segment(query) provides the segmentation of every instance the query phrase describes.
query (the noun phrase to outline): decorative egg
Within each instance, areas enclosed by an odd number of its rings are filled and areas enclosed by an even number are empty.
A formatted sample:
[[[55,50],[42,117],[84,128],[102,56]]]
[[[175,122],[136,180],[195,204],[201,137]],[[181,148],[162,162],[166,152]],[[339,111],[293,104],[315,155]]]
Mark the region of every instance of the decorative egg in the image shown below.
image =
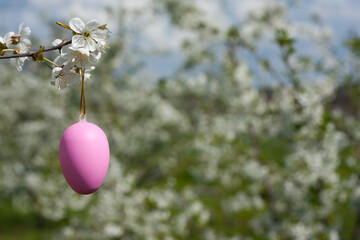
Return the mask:
[[[84,121],[79,122],[74,124],[67,128],[62,136],[59,147],[59,157],[61,169],[64,176],[71,188],[76,192],[80,194],[90,194],[96,191],[102,184],[106,176],[109,164],[109,160],[110,154],[108,141],[106,136],[102,129],[96,125],[92,123]]]

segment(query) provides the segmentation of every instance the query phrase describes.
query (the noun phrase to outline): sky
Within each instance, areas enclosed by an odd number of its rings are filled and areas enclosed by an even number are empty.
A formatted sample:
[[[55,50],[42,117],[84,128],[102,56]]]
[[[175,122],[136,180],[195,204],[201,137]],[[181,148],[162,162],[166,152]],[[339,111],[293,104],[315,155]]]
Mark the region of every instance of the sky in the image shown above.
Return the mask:
[[[145,6],[150,1],[146,0],[65,0],[58,1],[39,0],[18,0],[14,1],[0,1],[0,34],[3,35],[8,31],[16,29],[19,24],[23,22],[32,29],[32,34],[39,36],[50,37],[43,23],[43,15],[52,21],[67,20],[74,16],[78,16],[87,19],[95,18],[102,22],[108,22],[111,28],[114,23],[108,17],[105,8],[110,7],[116,9],[121,7],[133,9]],[[291,12],[291,17],[295,19],[306,19],[313,13],[319,14],[326,24],[333,30],[336,40],[341,40],[351,32],[360,32],[360,0],[303,0],[299,7],[294,8]],[[267,0],[224,0],[220,1],[208,0],[196,0],[197,5],[211,17],[215,17],[224,25],[231,25],[232,22],[243,19],[249,11],[255,10],[261,6]],[[168,36],[166,23],[159,21],[150,28],[145,35],[153,42],[157,42],[163,46],[165,42],[164,38]],[[180,37],[175,34],[174,38]],[[219,11],[223,8],[226,11]],[[165,41],[169,43],[174,41]]]
[[[95,18],[101,23],[108,23],[109,29],[116,29],[116,22],[108,17],[106,11],[106,7],[113,9],[125,8],[132,9],[146,7],[149,0],[65,0],[58,1],[39,0],[18,0],[14,1],[0,1],[0,35],[4,36],[7,31],[15,31],[20,23],[24,22],[26,26],[30,26],[33,35],[45,39],[41,42],[50,43],[52,40],[50,34],[44,22],[44,16],[51,21],[63,21],[65,24],[71,17],[78,16],[85,20],[89,20]],[[360,0],[303,0],[299,6],[291,10],[290,17],[298,21],[306,21],[312,13],[316,13],[322,18],[325,25],[328,26],[334,38],[335,44],[341,45],[344,38],[348,36],[352,33],[360,33]],[[174,51],[161,59],[145,59],[149,64],[150,70],[160,75],[169,75],[181,62],[175,50],[180,48],[182,39],[186,37],[186,33],[179,30],[169,29],[169,25],[164,19],[158,18],[153,18],[147,28],[142,30],[141,37],[149,49],[162,47],[163,48],[173,49]],[[268,1],[264,0],[223,0],[219,1],[211,0],[195,0],[196,4],[205,12],[209,18],[216,18],[219,24],[229,26],[244,19],[246,15],[249,11],[254,11]],[[171,66],[166,68],[161,66],[170,63]],[[129,21],[139,21],[139,19],[131,19],[130,17]],[[145,15],[142,20],[149,21]]]

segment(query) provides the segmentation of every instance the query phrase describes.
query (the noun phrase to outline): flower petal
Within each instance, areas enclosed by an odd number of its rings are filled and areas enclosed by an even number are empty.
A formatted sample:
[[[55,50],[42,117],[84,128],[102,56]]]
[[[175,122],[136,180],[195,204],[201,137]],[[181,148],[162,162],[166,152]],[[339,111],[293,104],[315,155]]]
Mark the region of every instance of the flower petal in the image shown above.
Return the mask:
[[[86,81],[86,80],[90,79],[91,75],[90,73],[86,73],[85,71],[84,76],[84,81]]]
[[[72,37],[72,46],[75,48],[81,48],[85,47],[86,42],[85,38],[81,35],[76,35]]]
[[[52,42],[52,46],[57,46],[62,43],[62,40],[60,39],[56,39]]]
[[[58,67],[56,67],[52,69],[52,77],[57,78],[58,78],[62,70],[62,68]]]
[[[93,63],[97,63],[101,57],[101,53],[100,51],[96,51],[96,52],[91,53],[90,57],[90,61]]]
[[[21,23],[18,28],[17,36],[18,34],[19,36],[23,28],[24,23]]]
[[[75,52],[77,52],[81,53],[81,54],[89,56],[90,54],[89,50],[87,49],[89,48],[79,48],[69,47],[68,49],[70,50],[70,54],[74,56],[76,56],[79,54]]]
[[[88,67],[85,71],[85,72],[89,72],[94,70],[95,68],[95,66],[92,66]]]
[[[85,41],[87,41],[87,43],[89,51],[91,51],[91,52],[96,50],[97,46],[96,42],[93,40],[89,38]]]
[[[9,41],[7,40],[11,39],[12,36],[16,34],[13,32],[9,32],[5,35],[4,40],[5,41]]]
[[[23,63],[24,65],[25,60],[27,60],[27,57],[19,57],[21,58],[17,58],[16,61],[16,67],[18,71],[22,71]]]
[[[31,46],[31,41],[30,40],[25,38],[26,39],[22,38],[24,39],[21,39],[21,42],[26,46],[32,47]]]
[[[87,31],[91,31],[94,30],[100,26],[101,25],[97,22],[98,21],[94,19],[92,20],[88,22],[87,22],[85,27]]]
[[[60,56],[57,56],[53,61],[55,64],[60,65],[66,64],[67,63],[62,63],[63,58],[60,54]]]
[[[20,31],[20,36],[23,37],[28,37],[30,35],[31,31],[29,27],[24,27],[26,28],[22,29],[21,33]]]
[[[55,81],[55,87],[60,90],[66,88],[67,85],[66,80],[65,82],[63,78],[57,78]]]
[[[84,23],[80,18],[76,17],[74,18],[73,18],[69,21],[69,25],[71,29],[75,32],[80,34],[81,33],[85,30],[85,25]]]
[[[74,62],[73,61],[69,61],[71,62],[66,63],[63,68],[64,73],[65,72],[69,72],[74,66]]]
[[[74,56],[74,54],[72,54],[73,51],[71,46],[67,48],[63,48],[62,47],[61,52],[60,56],[64,59],[67,60],[71,60]]]
[[[106,47],[108,46],[107,42],[103,40],[99,40],[101,41],[98,41],[97,47],[97,51],[105,52],[106,51]]]
[[[24,43],[28,41],[23,42],[25,41],[21,41],[18,45],[16,45],[17,47],[15,48],[21,52],[18,53],[25,53],[29,52],[29,45],[27,45]],[[31,43],[29,39],[28,42],[30,42],[30,46],[31,44]]]
[[[98,29],[94,31],[93,31],[90,33],[91,37],[95,39],[96,41],[105,40],[107,38],[107,34],[105,30]]]
[[[64,75],[64,77],[66,80],[68,85],[72,85],[78,83],[82,82],[81,81],[81,75],[77,73],[69,72]]]

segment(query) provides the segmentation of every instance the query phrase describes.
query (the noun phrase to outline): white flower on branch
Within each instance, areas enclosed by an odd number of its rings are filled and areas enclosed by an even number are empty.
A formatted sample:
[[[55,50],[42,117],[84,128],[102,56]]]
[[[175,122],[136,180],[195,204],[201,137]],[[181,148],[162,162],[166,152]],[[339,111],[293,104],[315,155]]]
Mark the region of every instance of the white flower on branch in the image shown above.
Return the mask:
[[[110,34],[110,32],[105,25],[100,26],[100,24],[95,20],[90,21],[85,24],[80,18],[76,17],[69,21],[69,25],[75,34],[72,38],[72,48],[75,50],[80,50],[84,51],[93,52],[97,50],[103,49],[106,44],[108,38]]]
[[[66,60],[71,61],[74,59],[75,66],[79,68],[86,68],[91,64],[96,64],[99,60],[101,56],[101,52],[97,51],[93,52],[86,51],[85,49],[74,49],[71,45],[70,47],[62,50],[61,53],[61,57],[65,59]]]
[[[56,87],[56,88],[60,90],[77,83],[81,83],[81,76],[76,70],[74,67],[75,66],[74,61],[70,61],[66,63],[61,67],[57,67],[53,68],[52,72],[52,76],[57,79],[53,81],[50,83]],[[86,80],[90,78],[90,74],[86,72],[85,72],[84,76],[84,80]]]
[[[79,82],[81,69],[85,72],[85,80],[90,77],[89,71],[95,69],[91,65],[98,62],[102,53],[108,46],[108,39],[111,34],[110,30],[104,25],[100,25],[96,20],[92,20],[84,24],[80,18],[74,18],[70,20],[70,27],[59,22],[57,24],[73,32],[73,36],[71,41],[57,39],[52,42],[53,47],[47,48],[41,45],[39,51],[30,52],[31,42],[29,39],[30,31],[29,27],[23,28],[23,23],[19,26],[17,34],[13,32],[8,32],[4,38],[0,37],[0,59],[6,59],[10,58],[16,61],[16,68],[21,72],[25,60],[31,58],[35,61],[49,63],[56,67],[51,71],[56,80],[51,83],[59,89],[62,89],[74,83]],[[60,55],[53,61],[45,57],[44,52],[59,50]],[[9,51],[11,55],[4,56]]]
[[[73,84],[78,83],[81,81],[81,76],[80,74],[75,72],[73,68],[74,67],[74,63],[73,62],[69,62],[62,67],[57,67],[53,68],[52,72],[52,76],[57,79],[56,80],[51,82],[56,88],[60,90],[65,88]]]
[[[13,53],[15,54],[28,53],[31,47],[31,42],[29,38],[31,31],[29,27],[27,27],[23,28],[23,23],[21,23],[18,28],[18,31],[16,35],[12,32],[8,33],[6,37],[11,39],[9,46],[8,45],[9,49],[14,49]],[[16,67],[18,71],[22,71],[22,67],[24,63],[28,58],[29,57],[21,57],[16,59]]]
[[[28,50],[31,46],[31,42],[29,38],[31,31],[29,27],[27,27],[23,28],[23,23],[21,23],[18,28],[18,31],[16,35],[15,34],[11,36],[12,41],[12,45],[18,45],[18,47],[23,49],[28,48]]]

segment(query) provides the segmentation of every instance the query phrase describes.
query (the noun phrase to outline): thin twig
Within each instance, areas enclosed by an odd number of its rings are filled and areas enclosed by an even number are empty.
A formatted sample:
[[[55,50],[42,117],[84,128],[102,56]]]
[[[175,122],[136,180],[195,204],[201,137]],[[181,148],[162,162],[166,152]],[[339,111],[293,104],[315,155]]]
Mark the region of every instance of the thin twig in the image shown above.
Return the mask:
[[[33,51],[35,52],[31,52],[25,53],[17,54],[5,56],[0,56],[0,59],[8,59],[12,58],[27,57],[32,57],[37,53],[40,51]],[[63,47],[67,45],[71,44],[71,42],[73,41],[69,40],[65,42],[56,46],[55,46],[48,48],[44,49],[43,53],[44,52],[46,52],[55,50],[59,50]]]

